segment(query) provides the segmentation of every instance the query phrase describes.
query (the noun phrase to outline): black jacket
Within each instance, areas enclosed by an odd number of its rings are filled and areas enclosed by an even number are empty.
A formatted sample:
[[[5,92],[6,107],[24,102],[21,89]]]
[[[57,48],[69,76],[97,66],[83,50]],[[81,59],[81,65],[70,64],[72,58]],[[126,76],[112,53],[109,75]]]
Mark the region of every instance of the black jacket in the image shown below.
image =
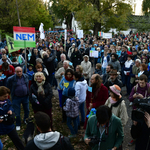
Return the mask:
[[[115,84],[119,86],[121,89],[123,86],[122,81],[117,78],[116,79],[113,83],[109,80],[103,85],[106,86],[108,89],[109,91],[109,86],[111,86]]]
[[[45,82],[45,84],[43,86],[45,94],[45,96],[40,95],[39,96],[37,92],[38,88],[37,84],[35,83],[32,84],[30,88],[29,95],[29,99],[32,105],[33,110],[40,111],[44,110],[48,110],[52,108],[52,105],[51,100],[53,95],[51,87],[49,83],[47,82]],[[32,99],[32,94],[36,95],[37,96],[37,100],[38,100],[40,104],[36,104],[33,98]]]
[[[81,64],[82,58],[82,53],[81,55],[80,51],[75,52],[75,50],[71,55],[71,61],[73,64],[74,68],[76,68],[76,66]]]
[[[40,149],[35,145],[34,140],[31,140],[27,145],[24,150],[42,150]],[[47,150],[62,150],[61,145],[60,139],[52,148],[46,149]]]
[[[131,130],[131,135],[133,139],[137,139],[136,140],[135,150],[150,150],[150,128],[148,128],[145,122],[141,123],[137,123],[136,127],[135,125],[132,125]],[[149,140],[149,144],[148,145],[148,140]],[[148,149],[147,147],[148,146]]]
[[[143,74],[147,76],[148,79],[149,77],[149,71],[146,70],[146,72],[145,70]]]
[[[30,60],[29,63],[34,65],[35,68],[36,62],[36,56],[33,52]],[[38,53],[37,58],[41,58],[39,50]]]
[[[50,55],[49,57],[45,56],[43,60],[44,64],[46,67],[48,71],[49,75],[55,72],[55,61],[56,55],[56,51],[54,50]]]

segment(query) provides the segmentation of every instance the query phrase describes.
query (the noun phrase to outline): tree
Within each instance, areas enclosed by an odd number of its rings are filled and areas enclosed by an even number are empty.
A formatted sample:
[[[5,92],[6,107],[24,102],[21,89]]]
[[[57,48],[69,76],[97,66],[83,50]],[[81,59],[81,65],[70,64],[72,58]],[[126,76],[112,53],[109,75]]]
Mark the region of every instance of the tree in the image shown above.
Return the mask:
[[[65,24],[66,24],[68,29],[71,29],[73,14],[72,16],[72,12],[67,5],[68,4],[63,2],[65,1],[59,0],[49,0],[49,2],[52,2],[52,6],[51,9],[52,7],[52,12],[59,18],[61,23],[62,23],[65,18]]]
[[[75,15],[76,20],[80,23],[81,28],[85,30],[90,30],[91,28],[94,32],[94,35],[98,35],[98,31],[107,31],[111,28],[116,28],[119,30],[123,29],[127,29],[128,27],[126,24],[127,19],[128,15],[130,15],[132,11],[131,6],[128,4],[124,3],[124,1],[122,0],[72,0],[74,1],[68,0],[59,0],[54,4],[58,6],[55,8],[66,8],[67,12],[71,13],[69,12],[73,12]],[[66,14],[64,13],[66,12],[64,9],[60,9],[64,11],[62,13]],[[62,16],[62,18],[66,18],[64,17]],[[58,13],[60,14],[59,10]]]
[[[143,0],[142,7],[142,9],[145,15],[148,15],[150,8],[150,1],[148,0]]]
[[[20,17],[21,22],[21,26],[30,27],[35,27],[37,31],[38,30],[40,23],[43,22],[44,24],[44,29],[47,29],[53,25],[51,17],[48,10],[47,9],[42,0],[18,0],[18,5]],[[16,0],[0,0],[0,29],[5,30],[3,31],[12,33],[13,29],[13,26],[18,26],[18,22],[16,4]]]

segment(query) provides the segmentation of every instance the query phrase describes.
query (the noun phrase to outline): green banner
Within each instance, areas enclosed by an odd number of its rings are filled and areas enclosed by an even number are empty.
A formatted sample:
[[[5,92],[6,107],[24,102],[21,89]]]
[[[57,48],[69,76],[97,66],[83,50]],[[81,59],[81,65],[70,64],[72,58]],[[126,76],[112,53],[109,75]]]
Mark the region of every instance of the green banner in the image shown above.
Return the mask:
[[[11,53],[19,50],[19,49],[14,47],[14,38],[11,37],[7,35],[6,36],[7,45],[9,53]]]

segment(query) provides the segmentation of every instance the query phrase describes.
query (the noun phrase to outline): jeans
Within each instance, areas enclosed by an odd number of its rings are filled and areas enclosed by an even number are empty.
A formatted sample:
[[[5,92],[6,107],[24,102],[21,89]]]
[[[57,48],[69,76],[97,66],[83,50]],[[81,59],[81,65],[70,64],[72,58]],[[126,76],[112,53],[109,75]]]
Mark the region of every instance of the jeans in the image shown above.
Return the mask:
[[[67,126],[68,126],[70,130],[72,135],[73,135],[77,134],[78,128],[78,126],[77,117],[73,118],[69,117],[67,117]],[[72,123],[73,120],[74,127],[73,129],[71,122]]]
[[[85,120],[85,115],[84,106],[84,102],[82,103],[80,103],[79,108],[81,115],[81,122],[83,122],[84,124]],[[78,126],[80,126],[80,120],[78,115],[77,119],[78,117]]]
[[[21,126],[20,110],[21,104],[23,105],[24,113],[24,122],[27,117],[28,119],[29,113],[29,97],[28,96],[20,97],[15,96],[13,100],[12,101],[12,105],[15,112],[16,118],[16,126]]]
[[[24,148],[24,146],[16,131],[15,127],[8,135],[17,149],[18,150],[23,150]]]
[[[106,74],[106,68],[102,68],[102,75]]]
[[[49,75],[49,82],[52,88],[53,85],[54,73],[53,73]]]

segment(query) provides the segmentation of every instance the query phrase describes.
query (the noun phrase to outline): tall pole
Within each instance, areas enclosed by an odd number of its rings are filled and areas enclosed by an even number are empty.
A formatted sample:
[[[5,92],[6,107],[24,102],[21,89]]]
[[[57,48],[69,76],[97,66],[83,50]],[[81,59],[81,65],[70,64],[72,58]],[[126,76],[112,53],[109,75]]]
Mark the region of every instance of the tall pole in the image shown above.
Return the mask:
[[[18,3],[17,0],[16,0],[17,12],[18,19],[19,25],[21,28],[21,23],[19,13],[18,7]]]

